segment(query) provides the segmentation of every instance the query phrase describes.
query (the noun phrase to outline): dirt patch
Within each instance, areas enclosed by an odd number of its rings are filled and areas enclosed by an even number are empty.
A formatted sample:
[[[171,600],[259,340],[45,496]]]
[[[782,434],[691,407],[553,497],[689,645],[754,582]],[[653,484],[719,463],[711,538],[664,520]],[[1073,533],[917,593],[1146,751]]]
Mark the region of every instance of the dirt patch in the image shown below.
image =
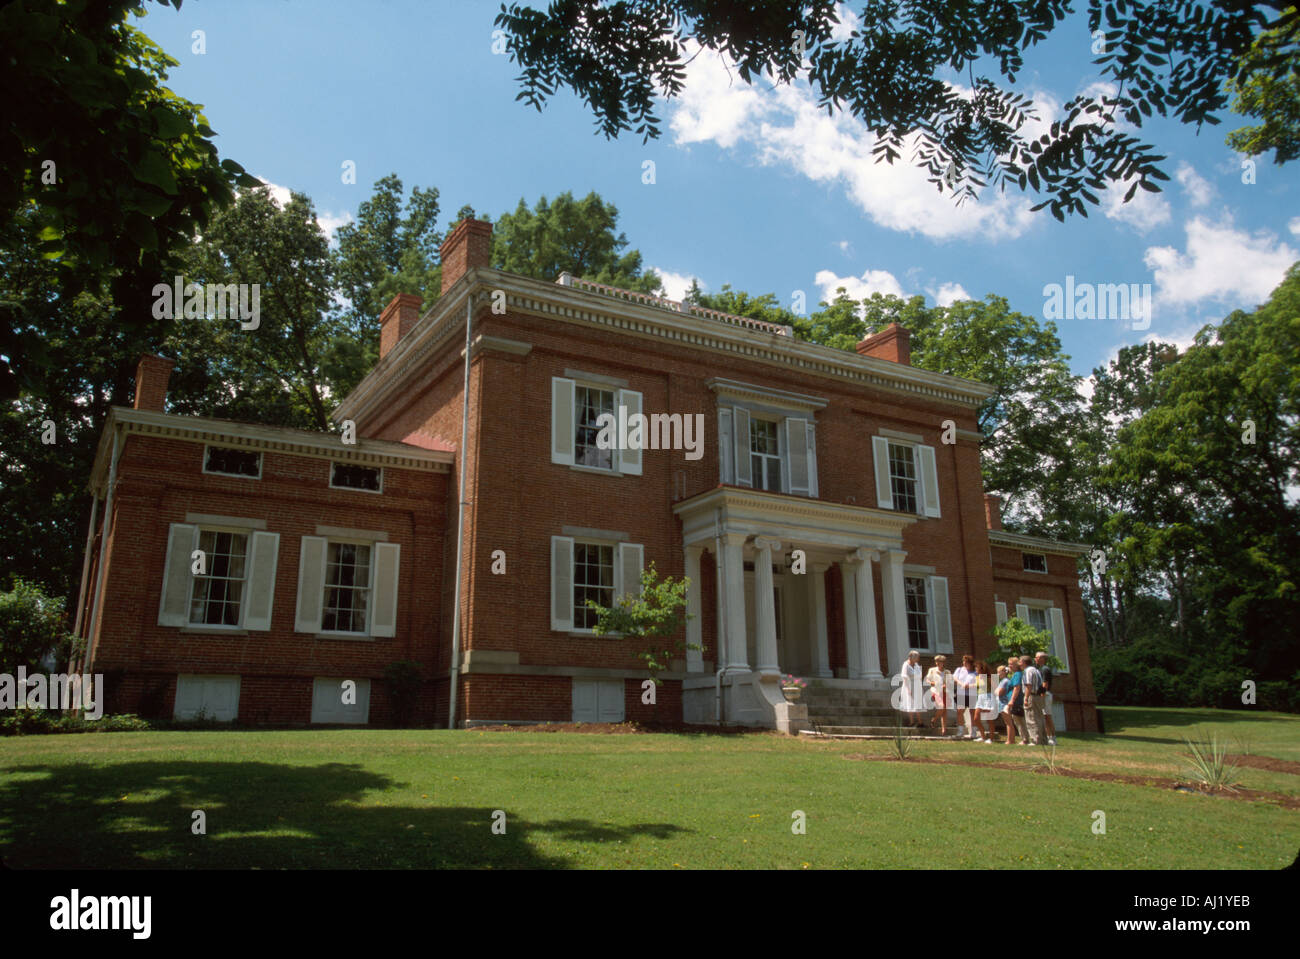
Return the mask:
[[[621,723],[541,723],[533,725],[478,725],[471,727],[470,731],[576,733],[611,735],[672,733],[706,735],[774,734],[769,730],[757,730],[744,727],[722,727],[681,723],[644,723],[632,721]]]
[[[1296,775],[1300,775],[1300,762],[1283,760],[1265,756],[1232,754],[1227,757],[1227,761],[1238,766]]]
[[[1058,765],[1054,775],[1100,782],[1112,782],[1147,786],[1215,797],[1252,801],[1268,802],[1289,809],[1300,810],[1300,796],[1237,787],[1236,791],[1222,790],[1210,790],[1200,784],[1162,777],[1129,775],[1068,769]],[[1031,766],[1027,763],[993,762],[988,763],[916,757],[905,762],[1003,769],[1053,776],[1044,766]],[[862,761],[903,762],[894,756],[873,756],[856,753],[844,755],[844,759]]]

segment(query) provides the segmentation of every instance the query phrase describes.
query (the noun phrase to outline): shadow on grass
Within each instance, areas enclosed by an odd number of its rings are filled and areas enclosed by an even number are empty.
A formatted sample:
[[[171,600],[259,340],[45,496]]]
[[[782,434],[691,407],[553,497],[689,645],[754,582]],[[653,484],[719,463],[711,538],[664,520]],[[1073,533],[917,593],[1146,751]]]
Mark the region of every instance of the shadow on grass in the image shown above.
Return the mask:
[[[493,834],[493,808],[450,805],[429,786],[429,797],[408,805],[361,805],[386,799],[372,793],[406,786],[355,764],[292,765],[263,762],[205,762],[179,761],[86,765],[28,765],[7,770],[15,779],[0,787],[0,858],[9,868],[256,868],[260,869],[473,868],[568,868],[570,861],[539,852],[538,841],[614,843],[645,836],[664,840],[685,829],[666,823],[611,825],[576,819],[530,822],[504,808],[506,833]],[[195,810],[206,813],[206,835],[192,834]]]

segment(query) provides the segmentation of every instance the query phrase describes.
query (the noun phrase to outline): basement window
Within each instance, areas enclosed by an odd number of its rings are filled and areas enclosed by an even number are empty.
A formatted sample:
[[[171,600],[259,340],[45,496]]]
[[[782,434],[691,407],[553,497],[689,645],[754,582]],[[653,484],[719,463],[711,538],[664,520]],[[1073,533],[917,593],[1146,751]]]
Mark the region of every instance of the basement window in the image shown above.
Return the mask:
[[[232,448],[210,446],[206,448],[203,472],[213,474],[230,475],[251,478],[260,478],[261,470],[261,454],[258,452]]]
[[[382,471],[378,468],[339,463],[332,463],[330,486],[334,488],[354,489],[375,492],[381,492],[382,480]]]

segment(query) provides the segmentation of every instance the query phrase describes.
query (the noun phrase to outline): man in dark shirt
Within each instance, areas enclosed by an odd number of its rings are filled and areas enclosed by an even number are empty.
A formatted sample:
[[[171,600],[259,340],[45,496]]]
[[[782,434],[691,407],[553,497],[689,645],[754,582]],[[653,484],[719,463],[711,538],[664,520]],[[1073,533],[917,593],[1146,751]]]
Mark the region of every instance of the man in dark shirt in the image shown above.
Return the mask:
[[[1042,677],[1042,687],[1044,691],[1044,723],[1046,728],[1047,742],[1051,745],[1056,746],[1054,722],[1052,714],[1052,705],[1054,697],[1052,690],[1054,680],[1053,673],[1047,662],[1047,653],[1040,651],[1035,656],[1036,665]]]

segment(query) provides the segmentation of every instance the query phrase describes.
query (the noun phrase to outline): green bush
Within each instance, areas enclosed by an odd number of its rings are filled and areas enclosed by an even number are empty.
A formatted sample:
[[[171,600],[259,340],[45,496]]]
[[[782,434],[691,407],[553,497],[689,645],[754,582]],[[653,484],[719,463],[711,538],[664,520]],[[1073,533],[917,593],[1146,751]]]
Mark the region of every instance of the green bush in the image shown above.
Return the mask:
[[[65,651],[66,639],[64,600],[47,596],[39,585],[15,577],[11,591],[0,593],[0,673],[16,675],[19,667],[23,667],[29,672],[42,671],[41,661],[47,654]]]
[[[75,733],[142,731],[154,728],[153,724],[132,714],[103,715],[99,720],[88,720],[76,713],[59,714],[59,712],[34,709],[20,709],[0,715],[0,735],[29,735]]]

